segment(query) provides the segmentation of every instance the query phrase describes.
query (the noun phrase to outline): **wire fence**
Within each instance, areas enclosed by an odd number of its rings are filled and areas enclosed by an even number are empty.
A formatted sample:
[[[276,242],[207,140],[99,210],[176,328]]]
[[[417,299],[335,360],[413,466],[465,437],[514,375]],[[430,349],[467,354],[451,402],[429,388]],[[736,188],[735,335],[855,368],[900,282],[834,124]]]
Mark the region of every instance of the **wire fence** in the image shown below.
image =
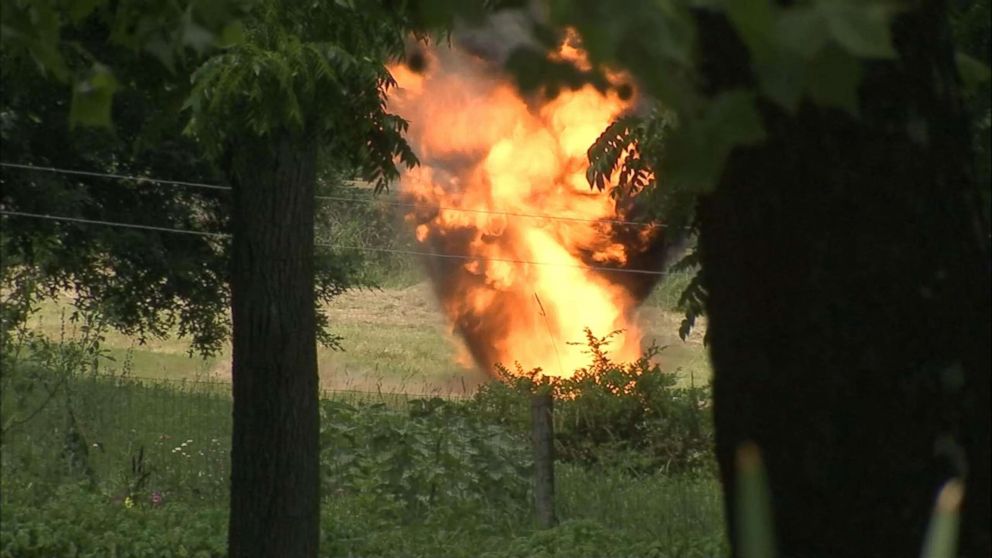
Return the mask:
[[[225,497],[229,484],[233,402],[230,382],[204,379],[176,379],[92,373],[71,374],[65,381],[47,383],[36,376],[15,378],[16,372],[4,370],[2,462],[4,470],[36,469],[42,477],[57,480],[72,477],[72,461],[85,464],[77,476],[99,479],[103,490],[112,493],[140,492],[147,495],[156,492],[186,499],[215,499]],[[325,401],[339,401],[355,405],[383,405],[400,410],[406,408],[415,399],[432,395],[393,393],[378,391],[322,389],[319,396]],[[458,393],[440,393],[433,395],[457,400],[469,396]],[[142,484],[141,477],[152,478],[150,486]],[[34,392],[36,396],[23,397],[25,390]],[[52,396],[44,395],[44,389],[50,389]]]
[[[135,387],[156,390],[169,390],[178,394],[206,395],[231,398],[232,383],[228,380],[201,378],[171,378],[126,374],[121,375],[107,374],[91,374],[86,377],[98,382],[105,382],[112,386],[122,388]],[[320,400],[329,400],[368,403],[405,403],[411,400],[435,397],[452,400],[468,400],[474,395],[468,388],[458,389],[436,386],[432,387],[425,384],[423,389],[410,389],[409,391],[386,389],[333,388],[321,386],[318,390]]]

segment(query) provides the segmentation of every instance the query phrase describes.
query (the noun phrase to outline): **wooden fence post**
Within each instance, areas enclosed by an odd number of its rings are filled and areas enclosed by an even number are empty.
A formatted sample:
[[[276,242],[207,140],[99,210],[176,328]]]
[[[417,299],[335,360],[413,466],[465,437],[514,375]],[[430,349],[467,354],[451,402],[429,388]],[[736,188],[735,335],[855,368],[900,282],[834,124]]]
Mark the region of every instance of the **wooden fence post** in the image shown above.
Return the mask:
[[[556,524],[554,500],[554,444],[553,409],[553,397],[550,391],[541,390],[533,395],[531,405],[532,431],[532,439],[534,458],[534,480],[535,514],[539,528],[550,528]]]

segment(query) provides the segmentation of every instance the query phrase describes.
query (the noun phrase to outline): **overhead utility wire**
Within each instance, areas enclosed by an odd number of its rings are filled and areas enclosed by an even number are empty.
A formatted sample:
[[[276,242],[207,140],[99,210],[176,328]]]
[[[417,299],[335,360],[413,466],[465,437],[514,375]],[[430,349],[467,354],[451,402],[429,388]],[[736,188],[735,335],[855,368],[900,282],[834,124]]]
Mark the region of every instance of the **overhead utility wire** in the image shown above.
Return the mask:
[[[352,250],[389,253],[472,261],[497,262],[573,268],[607,272],[627,273],[663,276],[667,272],[632,268],[628,269],[603,266],[575,264],[504,258],[497,258],[400,249],[383,248],[364,246],[354,246],[323,243],[315,243],[316,246],[342,250]],[[218,233],[127,223],[51,215],[7,210],[0,209],[0,215],[70,222],[175,233],[218,238],[231,238],[229,233]]]
[[[350,198],[338,196],[325,196],[317,195],[314,199],[352,203],[372,204],[381,203],[395,207],[425,210],[450,211],[538,219],[575,222],[602,223],[631,226],[652,227],[666,227],[663,223],[644,222],[610,219],[598,219],[494,210],[463,208],[438,205],[423,205],[414,203],[379,200]],[[0,162],[0,166],[37,171],[61,174],[111,178],[121,180],[129,180],[220,190],[232,190],[227,186],[169,180],[146,177],[104,173],[28,165],[4,162]],[[348,189],[367,190],[359,187],[349,187]]]
[[[318,243],[315,245],[333,248],[363,250],[443,258],[467,260],[477,260],[487,262],[498,262],[560,267],[565,267],[598,271],[628,273],[650,275],[668,275],[664,272],[651,270],[629,268],[613,268],[605,266],[586,265],[552,262],[546,262],[505,258],[480,257],[458,254],[452,254],[396,249],[370,247],[324,244]]]
[[[62,216],[5,210],[0,209],[0,215],[41,219],[89,224],[146,230],[175,233],[218,238],[228,238],[230,235],[226,233],[215,233],[185,229],[181,229],[119,222]]]
[[[74,175],[122,180],[130,180],[141,183],[156,183],[225,191],[231,190],[230,186],[166,179],[162,179],[143,176],[127,175],[70,169],[5,162],[0,162],[0,167],[7,167],[33,171],[46,172],[58,174]],[[349,186],[348,189],[367,190],[367,188]]]
[[[14,168],[36,171],[70,175],[76,175],[93,177],[110,178],[121,180],[131,180],[139,182],[149,182],[218,190],[230,190],[230,187],[210,184],[162,179],[158,179],[138,176],[96,172],[29,165],[5,162],[0,162],[0,166]]]
[[[648,227],[664,227],[665,225],[660,223],[640,222],[609,219],[593,219],[577,217],[560,216],[491,210],[463,208],[435,205],[423,205],[406,202],[400,202],[383,201],[380,202],[391,206],[425,210],[452,211],[505,216],[562,221],[615,224],[622,225],[630,225]],[[376,203],[376,200],[363,200],[332,196],[316,196],[317,199],[372,204]]]

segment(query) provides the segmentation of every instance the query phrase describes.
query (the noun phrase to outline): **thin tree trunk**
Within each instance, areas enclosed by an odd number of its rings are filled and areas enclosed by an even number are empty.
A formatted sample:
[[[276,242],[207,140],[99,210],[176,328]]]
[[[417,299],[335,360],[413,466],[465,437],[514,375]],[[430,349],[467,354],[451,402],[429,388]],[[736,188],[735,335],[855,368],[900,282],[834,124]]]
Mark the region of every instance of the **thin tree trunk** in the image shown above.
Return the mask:
[[[316,153],[313,146],[284,136],[272,144],[249,140],[233,149],[229,173],[233,186],[233,226],[231,291],[233,336],[233,421],[231,499],[229,550],[231,557],[316,557],[319,543],[318,408],[314,291],[314,206]]]
[[[961,556],[989,557],[990,290],[988,226],[983,220],[944,13],[941,2],[924,2],[924,8],[898,16],[893,30],[900,61],[867,64],[860,92],[860,117],[806,104],[793,116],[769,105],[763,109],[768,139],[762,146],[735,150],[715,192],[700,204],[700,247],[708,298],[717,449],[731,532],[734,537],[734,450],[751,439],[761,448],[767,466],[780,553],[784,557],[919,556],[931,507],[939,486],[951,476],[965,475],[967,481]],[[724,20],[701,15],[705,71],[714,92],[752,82],[744,50]]]

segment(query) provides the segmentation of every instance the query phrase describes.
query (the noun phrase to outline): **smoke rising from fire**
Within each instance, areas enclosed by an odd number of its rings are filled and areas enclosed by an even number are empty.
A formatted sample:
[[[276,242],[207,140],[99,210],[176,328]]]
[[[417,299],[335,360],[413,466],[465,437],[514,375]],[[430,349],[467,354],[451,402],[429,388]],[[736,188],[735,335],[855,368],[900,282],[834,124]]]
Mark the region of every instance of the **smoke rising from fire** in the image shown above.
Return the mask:
[[[422,164],[404,174],[398,190],[417,207],[405,216],[426,252],[472,257],[468,259],[429,257],[425,261],[442,308],[478,366],[492,374],[496,362],[542,368],[546,374],[567,376],[589,362],[582,343],[587,326],[597,337],[622,329],[610,346],[616,358],[629,359],[639,357],[642,334],[635,320],[636,309],[657,277],[603,269],[656,268],[660,263],[661,227],[616,222],[629,217],[617,209],[607,193],[591,189],[586,178],[588,148],[612,120],[631,108],[631,99],[612,91],[600,92],[591,86],[560,92],[554,99],[522,96],[501,69],[499,54],[488,55],[478,40],[470,50],[456,45],[424,49],[417,73],[402,64],[389,68],[399,85],[389,93],[389,108],[410,122],[407,138]],[[558,55],[582,63],[582,51],[566,43]]]

